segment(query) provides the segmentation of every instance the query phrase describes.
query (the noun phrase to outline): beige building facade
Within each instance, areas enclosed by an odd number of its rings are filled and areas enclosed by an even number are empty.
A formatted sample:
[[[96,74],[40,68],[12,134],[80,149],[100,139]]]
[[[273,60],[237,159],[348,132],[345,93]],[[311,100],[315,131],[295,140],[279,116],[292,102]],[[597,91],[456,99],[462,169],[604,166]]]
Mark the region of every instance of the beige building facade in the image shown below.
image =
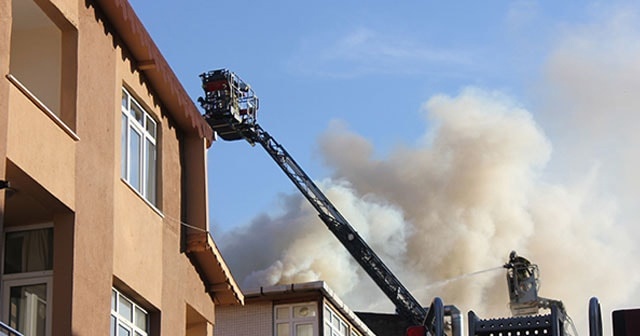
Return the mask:
[[[0,0],[0,205],[1,254],[0,321],[26,335],[212,335],[218,307],[243,304],[243,296],[208,232],[206,176],[206,149],[213,140],[212,132],[180,84],[126,0]]]

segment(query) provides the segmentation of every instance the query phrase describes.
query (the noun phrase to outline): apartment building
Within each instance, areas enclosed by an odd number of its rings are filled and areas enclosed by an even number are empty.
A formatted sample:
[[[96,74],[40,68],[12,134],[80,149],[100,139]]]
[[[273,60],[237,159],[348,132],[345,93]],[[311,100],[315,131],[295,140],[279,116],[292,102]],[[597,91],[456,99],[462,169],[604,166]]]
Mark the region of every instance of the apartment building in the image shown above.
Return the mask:
[[[0,322],[27,335],[212,335],[218,307],[243,304],[243,296],[208,232],[208,225],[205,153],[214,136],[126,0],[0,0],[0,205],[1,255]]]
[[[311,282],[263,287],[244,291],[245,305],[220,307],[217,312],[220,321],[214,327],[214,336],[232,336],[236,335],[251,336],[350,336],[376,336],[373,332],[349,309],[324,281]]]

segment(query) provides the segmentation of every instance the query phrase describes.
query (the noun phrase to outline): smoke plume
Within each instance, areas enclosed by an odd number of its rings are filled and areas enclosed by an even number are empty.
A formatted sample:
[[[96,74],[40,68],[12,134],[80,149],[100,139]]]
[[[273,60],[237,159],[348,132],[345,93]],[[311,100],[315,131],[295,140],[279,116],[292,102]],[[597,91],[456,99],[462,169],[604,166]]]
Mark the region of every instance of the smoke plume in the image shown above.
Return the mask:
[[[334,120],[318,142],[323,156],[334,175],[318,183],[335,205],[416,297],[426,306],[435,295],[465,311],[472,310],[484,317],[509,316],[506,284],[503,271],[488,272],[451,281],[445,280],[504,265],[512,249],[539,265],[541,273],[540,296],[562,300],[584,335],[588,298],[598,296],[603,304],[605,321],[611,310],[640,305],[637,239],[640,233],[634,222],[640,213],[636,203],[640,199],[639,156],[640,99],[635,90],[640,87],[640,36],[633,15],[615,12],[596,23],[566,30],[560,35],[531,94],[535,104],[526,108],[500,92],[477,88],[465,88],[457,95],[435,95],[422,106],[427,127],[423,138],[410,145],[399,146],[386,155],[379,155],[369,140],[353,132],[344,123]],[[244,229],[225,234],[222,247],[243,287],[324,279],[353,310],[393,311],[393,307],[326,228],[300,194],[282,195],[281,213],[260,215]]]

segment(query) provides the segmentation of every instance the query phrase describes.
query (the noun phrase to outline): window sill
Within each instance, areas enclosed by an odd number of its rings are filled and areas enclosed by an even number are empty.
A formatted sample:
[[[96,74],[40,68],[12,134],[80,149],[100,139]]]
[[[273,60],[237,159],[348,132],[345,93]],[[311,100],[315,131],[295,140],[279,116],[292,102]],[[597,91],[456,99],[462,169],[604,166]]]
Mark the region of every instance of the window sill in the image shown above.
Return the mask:
[[[162,211],[144,197],[143,195],[124,179],[120,178],[121,181],[132,191],[146,204],[163,219],[165,217]]]
[[[40,271],[24,272],[4,274],[2,275],[3,280],[18,280],[35,278],[50,277],[53,275],[53,270],[43,270],[45,271]]]
[[[78,141],[80,140],[79,136],[70,128],[52,111],[41,101],[25,86],[15,77],[11,74],[7,74],[6,78],[43,112],[59,127],[73,139],[73,140]]]

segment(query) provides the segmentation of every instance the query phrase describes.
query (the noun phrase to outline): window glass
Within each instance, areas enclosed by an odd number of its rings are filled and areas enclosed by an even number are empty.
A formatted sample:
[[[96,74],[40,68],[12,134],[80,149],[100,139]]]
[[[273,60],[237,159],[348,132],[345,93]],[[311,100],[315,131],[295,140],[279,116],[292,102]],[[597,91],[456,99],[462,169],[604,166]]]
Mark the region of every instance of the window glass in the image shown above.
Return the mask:
[[[126,91],[122,90],[122,96],[121,105],[124,111],[128,110],[129,102],[129,96]]]
[[[145,114],[140,106],[134,102],[131,105],[131,114],[135,119],[136,121],[142,125],[143,125],[144,120],[143,119],[145,115]]]
[[[146,167],[148,167],[145,182],[146,189],[145,195],[147,195],[147,199],[153,204],[156,204],[156,172],[157,168],[156,151],[155,145],[151,141],[147,140],[145,149],[146,155],[144,165]]]
[[[120,296],[119,300],[118,311],[120,315],[129,321],[133,321],[132,308],[133,304],[128,300]]]
[[[138,307],[135,307],[135,325],[139,328],[143,330],[147,330],[147,314],[142,310]]]
[[[275,322],[274,329],[274,334],[278,336],[284,335],[299,336],[317,336],[319,328],[318,325],[317,302],[302,302],[304,303],[286,304],[278,305],[274,307],[274,318]]]
[[[277,307],[276,310],[276,319],[279,320],[288,319],[289,317],[289,307]]]
[[[278,323],[277,326],[277,336],[289,336],[290,334],[290,330],[289,323]]]
[[[344,319],[339,315],[331,308],[327,305],[325,305],[324,326],[325,327],[324,334],[334,336],[340,336],[347,335],[349,328]]]
[[[141,140],[141,136],[136,130],[132,130],[131,135],[130,147],[129,152],[130,153],[129,182],[136,190],[140,190],[141,184],[141,165],[140,157],[142,148],[140,146]]]
[[[296,327],[296,336],[313,336],[313,325],[311,324],[297,324]]]
[[[10,274],[52,270],[53,262],[53,228],[20,231],[8,232],[5,237],[4,269],[4,274]]]
[[[115,334],[117,326],[117,322],[116,318],[112,315],[110,319],[110,336],[115,336]]]
[[[128,151],[127,152],[128,136],[128,119],[126,115],[122,113],[122,121],[121,125],[122,129],[121,138],[121,176],[126,177],[127,175],[128,159],[127,155]]]
[[[3,244],[4,254],[3,260],[4,272],[2,276],[2,291],[0,295],[2,302],[0,308],[2,314],[1,319],[15,329],[26,335],[45,335],[50,332],[51,322],[51,308],[48,304],[51,295],[50,290],[53,266],[53,227],[5,232]]]
[[[117,293],[116,292],[112,290],[111,301],[111,308],[112,310],[116,310]]]
[[[117,304],[112,306],[111,317],[112,322],[111,331],[113,333],[117,330],[116,334],[119,336],[121,335],[140,336],[147,336],[149,331],[148,314],[146,311],[135,302],[127,298],[116,289],[112,289],[112,292],[115,293]]]
[[[118,336],[130,336],[131,334],[130,330],[125,326],[121,325],[119,325],[118,328]]]
[[[150,136],[155,139],[156,137],[156,124],[154,120],[148,116],[147,115],[146,122],[146,129]]]
[[[122,116],[122,132],[121,137],[122,165],[121,170],[122,178],[143,197],[148,200],[151,204],[156,205],[157,201],[157,170],[158,164],[157,123],[135,100],[125,89],[123,89]]]
[[[45,336],[46,331],[47,301],[47,284],[39,284],[20,286],[14,286],[10,288],[9,325],[27,335]]]

